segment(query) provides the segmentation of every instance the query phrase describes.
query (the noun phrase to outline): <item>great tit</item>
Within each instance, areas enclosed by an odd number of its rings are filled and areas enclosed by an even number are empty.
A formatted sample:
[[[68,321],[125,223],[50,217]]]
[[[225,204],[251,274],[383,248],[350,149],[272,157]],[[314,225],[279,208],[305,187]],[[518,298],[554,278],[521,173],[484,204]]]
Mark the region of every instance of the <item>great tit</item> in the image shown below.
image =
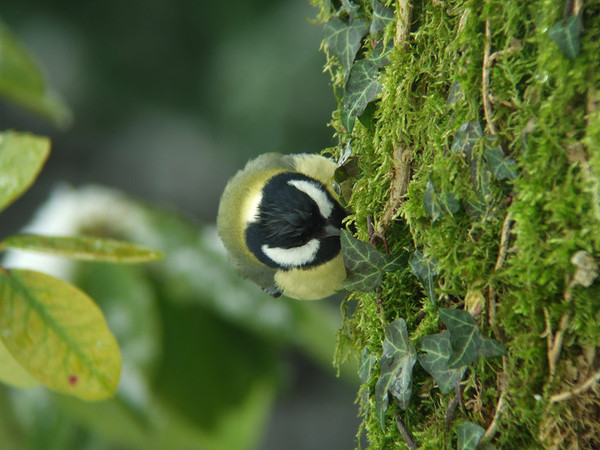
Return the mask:
[[[332,184],[336,164],[323,156],[308,154],[283,155],[275,153],[266,153],[252,160],[229,181],[221,197],[217,219],[217,228],[230,260],[240,276],[253,281],[274,297],[282,295],[303,300],[320,299],[328,296],[340,289],[346,273],[341,253],[340,228],[347,213],[337,200]]]

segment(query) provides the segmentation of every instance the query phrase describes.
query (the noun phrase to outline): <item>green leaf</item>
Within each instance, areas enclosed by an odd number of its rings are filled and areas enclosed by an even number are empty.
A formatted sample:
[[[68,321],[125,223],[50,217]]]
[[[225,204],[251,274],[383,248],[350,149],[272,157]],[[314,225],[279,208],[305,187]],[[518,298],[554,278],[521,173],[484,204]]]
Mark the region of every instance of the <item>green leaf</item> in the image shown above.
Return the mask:
[[[363,384],[368,382],[370,378],[371,374],[372,368],[377,360],[377,358],[371,353],[367,347],[365,347],[362,352],[359,364],[359,378]]]
[[[398,252],[390,255],[383,254],[384,258],[384,265],[379,268],[384,272],[393,272],[404,269],[408,266],[409,257],[410,253],[404,250]]]
[[[452,352],[450,341],[450,333],[446,331],[433,335],[425,336],[420,339],[421,351],[418,356],[419,364],[434,378],[443,394],[447,394],[455,389],[462,379],[466,367],[454,369],[449,369],[447,364]]]
[[[154,261],[164,256],[160,253],[138,245],[111,239],[99,238],[89,236],[67,237],[45,236],[29,234],[17,234],[4,239],[4,245],[8,247],[52,254],[76,259],[123,263],[137,263]]]
[[[342,150],[338,162],[338,166],[334,172],[334,179],[336,183],[341,183],[351,178],[355,178],[358,174],[359,170],[358,163],[358,159],[352,156],[352,149],[351,144],[349,141],[346,146]]]
[[[514,180],[517,176],[516,165],[516,161],[511,158],[506,156],[501,146],[499,145],[493,145],[492,141],[489,142],[494,146],[486,146],[484,149],[484,154],[487,164],[488,169],[495,178],[499,180],[509,179]]]
[[[341,231],[341,243],[344,262],[348,275],[342,284],[343,288],[350,291],[359,290],[357,291],[369,292],[374,290],[381,284],[383,277],[383,272],[390,272],[398,270],[406,266],[408,257],[408,253],[404,251],[391,255],[387,255],[380,252],[368,243],[360,241],[352,237],[351,233],[343,229]]]
[[[48,156],[50,149],[50,143],[49,139],[28,134],[7,131],[0,134],[0,174],[0,212],[25,192],[35,180]]]
[[[453,105],[465,99],[465,95],[464,91],[462,87],[458,81],[454,81],[451,86],[450,89],[447,100],[447,105]]]
[[[432,217],[434,223],[442,214],[442,210],[438,207],[436,199],[437,196],[434,187],[433,183],[430,179],[427,184],[423,199],[423,206],[427,214]]]
[[[458,426],[457,429],[458,442],[457,449],[460,450],[476,450],[479,442],[485,433],[485,429],[478,425],[474,424],[470,422],[465,422]]]
[[[379,32],[384,30],[387,25],[393,21],[394,17],[394,13],[392,9],[383,5],[380,1],[376,0],[372,0],[373,14],[372,21],[370,27],[370,33],[373,37]]]
[[[582,20],[580,15],[576,15],[567,18],[557,23],[550,29],[549,34],[550,38],[558,45],[561,50],[569,59],[573,60],[580,54],[580,36],[582,29]]]
[[[452,354],[448,362],[448,368],[454,369],[466,366],[480,357],[492,357],[502,355],[506,353],[506,348],[500,343],[494,340],[482,337],[480,330],[475,320],[467,311],[455,309],[443,308],[439,308],[440,317],[448,329],[450,336],[450,341],[452,349]]]
[[[357,117],[359,121],[365,128],[371,132],[374,132],[375,128],[375,112],[377,111],[377,107],[375,106],[374,102],[369,102],[363,112],[363,113],[358,116]]]
[[[381,285],[383,278],[383,274],[379,271],[374,271],[372,272],[364,273],[356,272],[350,273],[342,283],[342,288],[350,292],[354,291],[371,292]]]
[[[437,221],[442,215],[446,214],[455,215],[460,209],[460,203],[456,198],[453,193],[439,194],[436,191],[432,181],[429,179],[423,198],[423,206],[427,214],[432,217],[433,222]]]
[[[361,45],[361,40],[368,30],[368,24],[364,19],[351,17],[348,24],[338,17],[334,17],[325,24],[325,41],[327,49],[336,57],[344,70],[345,78],[347,78],[353,65],[354,59]]]
[[[354,238],[348,230],[341,229],[341,241],[342,251],[346,268],[352,272],[364,273],[374,271],[380,271],[379,268],[385,265],[385,255],[377,250],[370,244]]]
[[[450,340],[452,348],[452,355],[448,361],[448,368],[456,368],[468,365],[479,357],[478,351],[480,344],[480,332],[475,320],[467,311],[455,309],[444,308],[440,308],[439,313],[442,320],[450,333]]]
[[[494,357],[501,356],[506,354],[506,347],[501,343],[493,339],[484,338],[482,336],[478,354],[482,357]]]
[[[470,155],[475,144],[483,135],[481,126],[479,122],[475,121],[476,122],[466,122],[459,127],[455,135],[451,148],[452,152],[457,153],[461,153],[468,156]]]
[[[384,42],[381,38],[375,45],[367,59],[379,68],[381,68],[389,64],[389,56],[393,48],[392,44]]]
[[[117,342],[109,330],[101,311],[85,293],[65,282],[42,273],[26,270],[14,269],[9,272],[0,271],[0,336],[9,352],[25,370],[37,380],[51,389],[88,400],[101,400],[113,396],[119,381],[121,366],[121,358]]]
[[[435,282],[437,275],[437,270],[436,266],[437,262],[435,259],[431,260],[423,255],[419,250],[415,250],[409,261],[409,264],[416,277],[421,281],[432,304],[436,303],[435,287]]]
[[[354,16],[359,10],[361,5],[353,3],[351,0],[341,0],[341,2],[343,7],[350,16]]]
[[[378,64],[368,59],[361,59],[353,65],[346,85],[341,114],[341,121],[347,133],[351,132],[355,122],[355,118],[363,113],[370,102],[376,99],[381,92],[381,86],[378,80]]]
[[[15,103],[36,113],[48,118],[61,127],[67,127],[72,120],[71,112],[61,98],[52,90],[48,88],[37,65],[27,51],[23,48],[5,25],[0,21],[0,95]]]
[[[389,405],[389,393],[397,401],[402,409],[406,409],[410,400],[412,389],[412,370],[417,359],[415,347],[409,342],[405,319],[399,318],[385,327],[385,338],[383,344],[383,352],[380,361],[380,376],[375,388],[376,404],[376,412],[381,428],[385,430],[385,413]]]
[[[21,388],[30,388],[38,386],[39,384],[15,359],[6,348],[2,340],[0,338],[0,381],[13,386]]]

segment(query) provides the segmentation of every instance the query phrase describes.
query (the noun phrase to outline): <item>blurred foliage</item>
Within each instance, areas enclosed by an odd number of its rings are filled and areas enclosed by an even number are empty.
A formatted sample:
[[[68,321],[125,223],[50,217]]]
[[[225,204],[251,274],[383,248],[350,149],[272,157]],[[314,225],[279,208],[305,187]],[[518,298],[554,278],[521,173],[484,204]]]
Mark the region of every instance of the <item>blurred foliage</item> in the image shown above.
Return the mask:
[[[2,244],[2,250],[10,249],[4,263],[11,267],[29,267],[53,273],[53,277],[34,270],[17,269],[1,273],[2,286],[13,286],[12,292],[4,292],[3,332],[15,314],[27,317],[22,332],[30,325],[40,336],[44,354],[51,359],[39,359],[39,347],[0,349],[4,379],[29,390],[0,389],[0,442],[12,449],[204,448],[209,449],[255,448],[258,444],[283,377],[279,351],[292,345],[325,367],[330,366],[338,313],[329,304],[308,307],[292,300],[275,300],[234,277],[213,230],[203,230],[170,212],[148,208],[113,191],[91,188],[81,192],[58,189],[27,233],[48,232],[65,235],[94,234],[105,238],[42,237],[33,233],[9,236]],[[80,367],[80,350],[89,344],[96,345],[99,334],[87,325],[82,328],[79,321],[87,321],[93,311],[96,319],[104,314],[121,350],[124,365],[115,398],[92,404],[39,388],[22,368],[36,375],[56,365],[54,360],[63,358]],[[65,108],[49,91],[35,63],[3,27],[4,66],[0,68],[0,94],[63,125],[67,122]],[[3,172],[14,174],[17,190],[9,186],[1,193],[5,207],[32,183],[48,153],[41,153],[41,164],[21,164],[28,172],[25,177],[14,163],[28,154],[22,152],[16,157],[10,140],[34,138],[7,132],[2,140]],[[50,256],[31,256],[30,250],[87,260],[130,262],[157,258],[158,253],[120,243],[112,238],[129,239],[166,252],[168,258],[150,269],[58,260]],[[89,388],[86,376],[61,375],[69,367],[58,365],[61,380],[71,387],[80,383]],[[101,398],[88,390],[82,393],[69,390],[83,398]],[[52,343],[65,337],[70,347],[60,349]],[[44,383],[60,391],[65,388],[43,378]],[[74,288],[58,278],[70,279],[82,290]],[[31,83],[19,92],[19,79]],[[52,299],[52,292],[61,292],[59,302]],[[80,310],[69,307],[76,297]],[[101,363],[99,368],[109,370],[113,364]],[[18,62],[7,66],[6,55]],[[89,300],[87,293],[94,298],[102,312]],[[98,378],[101,370],[91,370]],[[104,323],[106,334],[114,341]]]
[[[63,437],[60,448],[113,448],[120,445],[129,448],[215,448],[219,449],[254,448],[260,439],[282,379],[279,352],[292,345],[326,368],[330,365],[338,325],[337,310],[325,302],[316,304],[285,299],[274,299],[235,275],[226,259],[214,229],[201,229],[172,213],[144,206],[116,191],[104,188],[90,187],[81,190],[59,189],[28,231],[63,220],[66,210],[72,213],[66,222],[81,232],[130,240],[159,250],[166,255],[165,259],[144,267],[72,262],[61,270],[97,301],[120,345],[123,361],[122,379],[114,399],[92,404],[37,390],[10,393],[10,403],[15,410],[18,426],[11,425],[4,433],[20,429],[20,448],[43,448],[44,439]],[[8,259],[11,264],[28,264],[27,256],[14,252]],[[39,425],[50,409],[57,422],[52,427]],[[53,261],[45,258],[36,264],[53,267]],[[344,373],[355,370],[349,366]]]
[[[121,370],[121,358],[118,345],[108,327],[102,313],[88,296],[76,287],[42,272],[13,268],[0,267],[0,348],[4,364],[0,368],[0,380],[18,387],[33,387],[38,382],[51,389],[89,400],[101,400],[112,396],[118,386]],[[48,91],[39,70],[5,27],[0,22],[0,94],[57,122],[65,107],[60,104],[47,104]],[[37,177],[50,151],[49,139],[28,134],[8,131],[0,134],[0,211],[5,209],[26,191]],[[64,255],[66,249],[69,256],[83,256],[87,259],[118,261],[122,256],[136,262],[143,262],[161,257],[158,253],[120,242],[86,238],[52,238],[33,235],[12,235],[0,242],[0,252],[10,247],[38,250]]]

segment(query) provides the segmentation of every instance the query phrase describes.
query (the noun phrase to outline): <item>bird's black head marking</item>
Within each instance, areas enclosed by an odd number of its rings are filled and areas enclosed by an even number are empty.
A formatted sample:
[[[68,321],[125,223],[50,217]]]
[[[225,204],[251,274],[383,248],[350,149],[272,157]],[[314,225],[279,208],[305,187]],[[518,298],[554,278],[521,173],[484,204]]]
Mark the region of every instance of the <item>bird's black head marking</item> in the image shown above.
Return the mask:
[[[330,236],[325,227],[341,228],[343,219],[347,214],[321,183],[300,173],[286,172],[272,177],[263,188],[257,216],[253,222],[249,223],[246,232],[246,241],[249,248],[261,262],[271,267],[287,269],[294,267],[308,267],[320,264],[335,257],[340,252],[340,243],[339,236]],[[310,243],[315,255],[298,257],[290,262],[285,251],[290,249],[289,256],[293,250]],[[265,247],[276,250],[284,255],[285,262],[265,253]],[[324,217],[324,210],[328,215]]]

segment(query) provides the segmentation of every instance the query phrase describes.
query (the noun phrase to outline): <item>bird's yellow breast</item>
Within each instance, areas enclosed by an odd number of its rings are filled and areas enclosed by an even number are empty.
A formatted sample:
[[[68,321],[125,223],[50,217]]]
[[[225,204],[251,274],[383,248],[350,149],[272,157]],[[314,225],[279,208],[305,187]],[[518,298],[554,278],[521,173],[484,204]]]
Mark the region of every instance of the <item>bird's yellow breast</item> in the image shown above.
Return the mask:
[[[307,268],[297,268],[284,271],[279,269],[275,275],[275,283],[283,290],[283,294],[290,297],[303,300],[313,300],[327,297],[335,293],[341,289],[341,283],[346,277],[346,273],[341,253],[329,261],[318,266]]]

